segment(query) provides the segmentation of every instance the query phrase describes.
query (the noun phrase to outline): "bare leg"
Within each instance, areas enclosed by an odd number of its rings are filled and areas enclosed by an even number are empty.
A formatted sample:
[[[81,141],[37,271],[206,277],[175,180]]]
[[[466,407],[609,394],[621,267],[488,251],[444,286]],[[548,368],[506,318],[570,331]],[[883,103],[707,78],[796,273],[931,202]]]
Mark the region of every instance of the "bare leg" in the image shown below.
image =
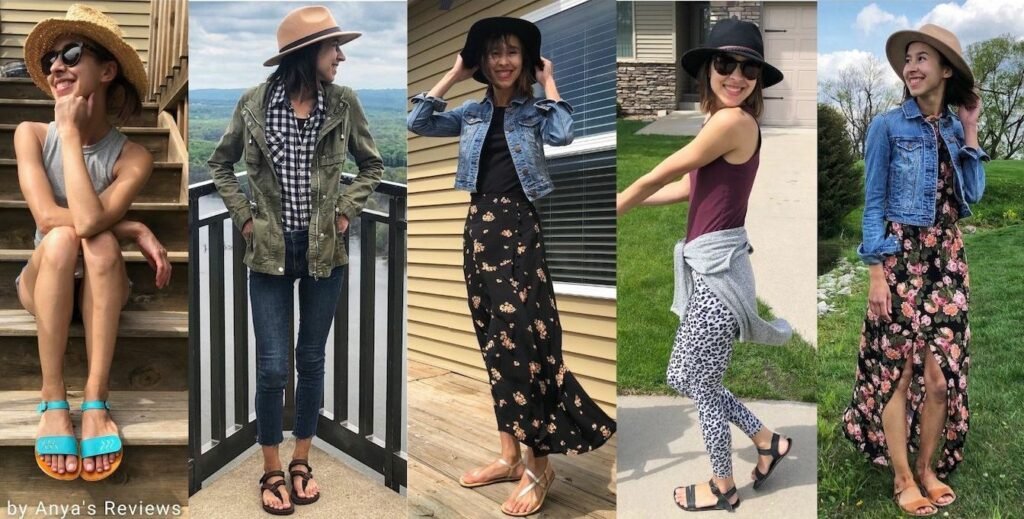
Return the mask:
[[[316,479],[310,479],[303,490],[301,477],[294,477],[292,482],[297,494],[303,498],[316,496],[319,492],[319,486]],[[300,439],[296,438],[292,459],[309,459],[309,453],[312,443],[312,438]],[[304,466],[295,466],[295,470],[306,471]]]
[[[466,483],[471,484],[492,480],[498,477],[505,476],[509,471],[509,466],[514,466],[521,461],[521,456],[520,444],[511,434],[504,432],[499,432],[500,443],[501,447],[501,459],[505,461],[508,465],[502,464],[496,460],[490,464],[467,471],[462,476],[462,481]],[[524,472],[523,467],[517,465],[512,472],[512,477],[520,478]]]
[[[278,487],[277,492],[263,491],[262,495],[263,503],[275,509],[287,509],[291,507],[290,498],[285,487]],[[264,460],[264,473],[278,470],[282,470],[282,464],[279,455],[279,445],[263,445],[261,448]],[[284,479],[279,477],[272,477],[266,481],[269,483]]]
[[[932,467],[932,459],[942,438],[947,417],[947,383],[940,366],[931,353],[925,355],[925,383],[926,395],[923,405],[921,424],[920,452],[916,461],[916,473],[920,482],[926,489],[944,486],[937,476]],[[951,503],[955,497],[951,494],[942,495],[937,501],[941,506]]]
[[[85,269],[81,297],[81,307],[86,336],[86,345],[89,367],[84,393],[85,400],[107,400],[109,393],[109,375],[116,342],[121,309],[127,297],[128,281],[119,243],[112,233],[107,231],[81,241]],[[82,414],[83,439],[118,433],[118,429],[105,410],[93,410]],[[83,459],[83,469],[88,472],[103,472],[108,470],[120,453],[113,453]]]
[[[503,504],[503,508],[511,512],[524,513],[535,507],[540,501],[544,493],[544,487],[554,476],[554,472],[550,465],[549,456],[535,456],[531,449],[526,449],[525,462],[526,467],[538,478],[542,478],[542,482],[535,485],[530,492],[520,498],[519,494],[529,485],[534,482],[524,470],[518,484]]]
[[[79,239],[71,227],[57,227],[48,232],[34,252],[19,279],[18,296],[25,309],[36,316],[39,354],[42,376],[42,400],[64,400],[66,396],[63,374],[63,366],[73,305],[74,285],[74,269],[79,249]],[[41,415],[38,436],[74,435],[69,411],[49,411]],[[44,461],[57,473],[73,472],[77,471],[77,456],[43,455]],[[37,309],[36,301],[44,302]]]
[[[922,497],[909,466],[907,445],[908,437],[906,418],[906,407],[907,403],[906,394],[910,384],[912,369],[912,360],[908,359],[892,396],[883,411],[882,418],[885,439],[894,473],[894,488],[896,492],[900,492],[899,502],[908,503]],[[919,514],[926,514],[932,512],[934,508],[927,506],[921,506],[914,511]]]

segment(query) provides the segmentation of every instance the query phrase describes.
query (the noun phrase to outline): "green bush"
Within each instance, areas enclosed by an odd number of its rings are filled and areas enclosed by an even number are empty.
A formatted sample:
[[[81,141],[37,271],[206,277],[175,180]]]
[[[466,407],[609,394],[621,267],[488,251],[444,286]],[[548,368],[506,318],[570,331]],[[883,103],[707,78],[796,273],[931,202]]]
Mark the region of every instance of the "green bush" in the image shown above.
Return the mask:
[[[845,129],[845,119],[833,108],[824,104],[818,104],[818,233],[819,239],[834,237],[842,230],[843,219],[863,201],[861,170],[857,166],[853,146]]]

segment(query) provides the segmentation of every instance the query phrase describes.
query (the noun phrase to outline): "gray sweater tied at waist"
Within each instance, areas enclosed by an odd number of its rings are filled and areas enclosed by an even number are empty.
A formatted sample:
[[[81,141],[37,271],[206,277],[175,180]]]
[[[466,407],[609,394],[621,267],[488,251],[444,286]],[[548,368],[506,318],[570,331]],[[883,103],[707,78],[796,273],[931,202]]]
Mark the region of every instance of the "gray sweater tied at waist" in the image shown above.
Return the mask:
[[[672,309],[681,319],[685,318],[688,302],[694,290],[692,272],[702,275],[709,288],[737,318],[739,325],[739,340],[763,344],[778,345],[786,343],[792,335],[792,328],[786,320],[778,319],[768,322],[758,316],[754,276],[749,257],[752,250],[744,227],[706,233],[689,242],[679,240],[674,251],[675,291]]]

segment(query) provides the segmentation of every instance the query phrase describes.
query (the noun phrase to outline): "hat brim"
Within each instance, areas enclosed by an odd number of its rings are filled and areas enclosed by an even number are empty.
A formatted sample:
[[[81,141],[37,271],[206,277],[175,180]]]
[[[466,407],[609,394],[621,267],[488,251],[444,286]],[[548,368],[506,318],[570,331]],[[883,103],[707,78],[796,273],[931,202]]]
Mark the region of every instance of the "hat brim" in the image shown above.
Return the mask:
[[[738,55],[745,57],[749,60],[759,63],[762,67],[762,73],[763,89],[779,83],[785,78],[780,70],[769,63],[755,53],[736,49],[725,49],[700,47],[686,52],[681,59],[681,66],[694,79],[698,78],[701,69],[715,55],[724,53]]]
[[[278,54],[265,61],[263,65],[268,67],[278,65],[285,56],[301,49],[328,39],[339,39],[339,45],[345,44],[361,36],[361,32],[350,31],[346,32],[342,32],[336,32],[328,34],[312,39],[286,51]]]
[[[463,48],[460,52],[464,65],[470,68],[477,68],[473,75],[474,80],[484,84],[491,84],[480,68],[484,44],[491,35],[498,34],[512,34],[518,36],[524,47],[524,55],[528,56],[532,62],[532,67],[543,67],[540,53],[541,41],[541,33],[534,23],[522,19],[509,17],[495,17],[480,20],[474,23],[467,34],[466,41]],[[533,77],[534,71],[525,71]]]
[[[52,18],[39,22],[27,36],[24,47],[26,67],[35,85],[52,98],[54,95],[42,69],[41,59],[57,39],[63,36],[82,36],[91,40],[114,56],[120,68],[121,72],[136,91],[140,100],[148,98],[148,80],[144,65],[137,51],[128,44],[122,37],[99,25],[83,20],[72,20]]]
[[[923,32],[912,30],[902,30],[892,34],[886,42],[886,56],[891,66],[899,78],[903,81],[903,70],[906,59],[906,51],[909,45],[914,42],[923,42],[933,47],[959,72],[967,77],[973,87],[975,79],[969,66],[961,55],[940,40]]]

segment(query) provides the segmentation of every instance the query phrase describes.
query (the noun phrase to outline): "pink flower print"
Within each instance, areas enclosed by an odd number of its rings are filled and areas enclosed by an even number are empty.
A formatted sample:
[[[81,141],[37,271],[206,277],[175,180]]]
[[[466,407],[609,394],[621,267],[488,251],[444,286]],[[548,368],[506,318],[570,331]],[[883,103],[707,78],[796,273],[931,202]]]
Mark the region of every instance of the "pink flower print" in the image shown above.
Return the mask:
[[[959,262],[955,261],[950,261],[947,265],[947,269],[951,272],[957,272],[959,268]]]
[[[947,286],[952,284],[952,280],[948,275],[944,275],[942,279],[943,284]]]
[[[918,289],[922,288],[923,284],[923,279],[920,277],[914,277],[916,278],[911,279],[911,284],[917,289]]]
[[[914,316],[915,312],[915,306],[909,302],[904,302],[901,306],[902,313],[904,316],[909,318]]]
[[[954,304],[948,304],[943,307],[943,313],[950,317],[955,316],[959,313],[959,308]]]
[[[927,269],[926,263],[910,263],[907,267],[909,272],[913,275],[917,276],[921,276]]]
[[[888,393],[892,387],[892,385],[890,381],[886,380],[881,382],[881,391],[884,393]]]
[[[931,301],[925,301],[923,306],[925,311],[930,314],[934,314],[938,311],[938,307]]]
[[[934,235],[930,234],[925,237],[924,242],[924,246],[930,248],[934,247],[937,243],[937,239]]]

